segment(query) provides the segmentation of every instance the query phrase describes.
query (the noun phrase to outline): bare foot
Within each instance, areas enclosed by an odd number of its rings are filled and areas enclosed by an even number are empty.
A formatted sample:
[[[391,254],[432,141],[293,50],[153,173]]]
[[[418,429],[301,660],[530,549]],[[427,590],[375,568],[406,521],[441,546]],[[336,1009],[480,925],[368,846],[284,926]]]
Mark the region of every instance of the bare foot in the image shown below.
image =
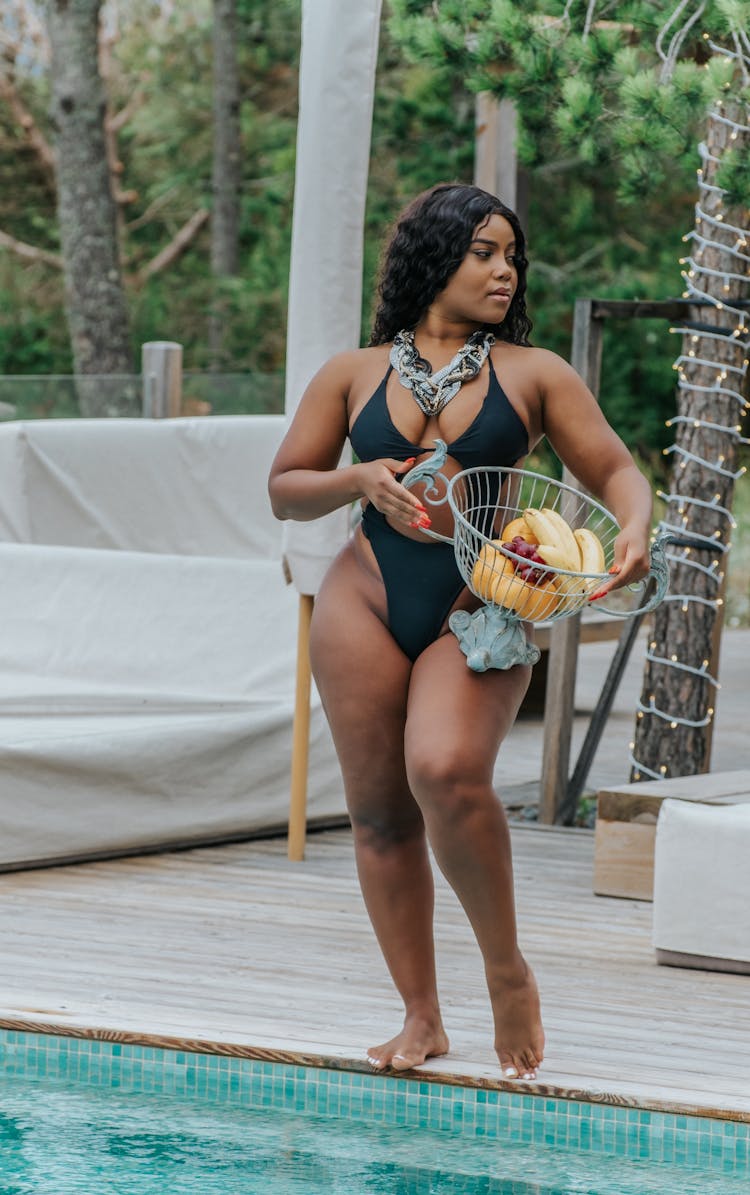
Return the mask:
[[[505,1078],[535,1079],[538,1067],[543,1060],[544,1040],[538,991],[532,971],[520,955],[515,965],[494,973],[488,980],[495,1024],[495,1047]]]
[[[419,1015],[407,1016],[401,1033],[385,1044],[371,1048],[366,1056],[373,1069],[380,1071],[389,1067],[396,1071],[405,1071],[424,1063],[426,1059],[446,1054],[449,1049],[449,1042],[439,1017],[429,1018]]]

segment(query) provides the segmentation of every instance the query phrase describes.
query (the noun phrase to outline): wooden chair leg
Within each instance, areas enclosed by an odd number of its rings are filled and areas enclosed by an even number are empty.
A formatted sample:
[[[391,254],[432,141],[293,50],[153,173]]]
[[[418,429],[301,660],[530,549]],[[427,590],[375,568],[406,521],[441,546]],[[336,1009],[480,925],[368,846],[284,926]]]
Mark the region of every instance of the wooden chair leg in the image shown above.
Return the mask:
[[[290,802],[288,833],[288,857],[291,862],[304,860],[306,832],[306,811],[309,747],[311,676],[309,653],[310,624],[314,600],[311,595],[300,595],[299,604],[295,707],[293,732]]]

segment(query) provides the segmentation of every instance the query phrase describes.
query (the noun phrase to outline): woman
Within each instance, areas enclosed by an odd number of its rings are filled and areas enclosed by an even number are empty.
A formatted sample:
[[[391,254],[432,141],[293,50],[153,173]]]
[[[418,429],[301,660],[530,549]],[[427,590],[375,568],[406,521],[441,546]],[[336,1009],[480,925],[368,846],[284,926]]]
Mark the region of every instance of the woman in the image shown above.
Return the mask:
[[[649,569],[650,487],[581,379],[560,357],[528,344],[525,242],[517,217],[495,197],[473,186],[443,184],[420,195],[404,212],[386,251],[371,346],[333,356],[310,382],[271,469],[269,490],[274,513],[281,519],[311,520],[359,499],[365,507],[362,522],[333,563],[316,598],[311,633],[311,664],[340,759],[363,896],[384,957],[405,1008],[404,1026],[391,1040],[367,1052],[374,1069],[406,1070],[449,1050],[437,995],[433,941],[433,885],[427,842],[468,915],[483,956],[494,1018],[495,1046],[505,1076],[534,1079],[543,1057],[544,1041],[537,986],[517,944],[510,842],[504,811],[491,786],[496,756],[521,704],[531,673],[527,666],[472,673],[446,620],[453,609],[477,607],[456,569],[452,548],[422,535],[425,526],[452,535],[447,507],[424,508],[419,488],[407,489],[399,479],[433,449],[436,436],[448,443],[447,475],[475,465],[517,467],[544,435],[581,483],[612,510],[622,529],[616,542],[612,579],[599,592],[643,578]],[[347,436],[359,463],[336,469]]]

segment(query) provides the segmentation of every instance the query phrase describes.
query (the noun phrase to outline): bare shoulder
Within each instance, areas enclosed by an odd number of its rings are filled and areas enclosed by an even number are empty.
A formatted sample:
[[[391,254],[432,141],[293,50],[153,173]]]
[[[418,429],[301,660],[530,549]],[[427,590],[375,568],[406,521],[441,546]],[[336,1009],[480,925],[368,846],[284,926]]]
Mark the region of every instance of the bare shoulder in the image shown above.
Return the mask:
[[[575,372],[566,360],[558,354],[545,348],[504,343],[500,350],[508,363],[512,363],[514,368],[536,378],[542,383],[546,380],[569,377],[571,373]]]
[[[328,359],[319,372],[318,376],[325,376],[327,381],[342,384],[347,391],[363,372],[368,372],[388,357],[388,346],[375,346],[349,350],[345,350],[335,354]]]

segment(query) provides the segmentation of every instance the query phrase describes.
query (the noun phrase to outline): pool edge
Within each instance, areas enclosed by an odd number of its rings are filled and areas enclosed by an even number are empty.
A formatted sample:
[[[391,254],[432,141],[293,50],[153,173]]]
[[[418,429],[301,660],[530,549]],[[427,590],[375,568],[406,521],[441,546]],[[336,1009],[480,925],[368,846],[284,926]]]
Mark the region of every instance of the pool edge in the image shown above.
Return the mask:
[[[130,1030],[78,1026],[57,1022],[0,1016],[0,1030],[6,1030],[116,1043],[198,1054],[209,1054],[304,1067],[369,1074],[415,1082],[480,1090],[509,1092],[541,1099],[556,1099],[739,1123],[750,1123],[750,1111],[645,1097],[628,1096],[587,1087],[572,1088],[536,1081],[532,1084],[500,1078],[496,1079],[434,1071],[421,1067],[412,1071],[376,1072],[364,1060],[270,1047],[261,1047],[238,1043],[218,1042],[209,1038],[188,1038]]]

